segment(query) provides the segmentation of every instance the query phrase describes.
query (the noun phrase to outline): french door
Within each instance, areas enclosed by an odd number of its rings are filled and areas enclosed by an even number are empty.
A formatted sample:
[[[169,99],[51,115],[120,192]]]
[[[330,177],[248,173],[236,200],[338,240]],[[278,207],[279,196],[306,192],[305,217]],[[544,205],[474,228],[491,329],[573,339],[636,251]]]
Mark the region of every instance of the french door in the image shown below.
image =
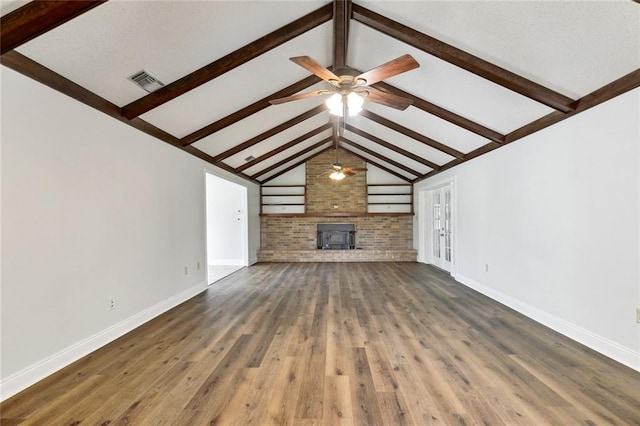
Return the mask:
[[[431,243],[431,263],[435,266],[451,273],[451,268],[453,255],[452,248],[452,195],[451,186],[448,185],[444,187],[435,189],[431,193],[431,221],[430,225]]]

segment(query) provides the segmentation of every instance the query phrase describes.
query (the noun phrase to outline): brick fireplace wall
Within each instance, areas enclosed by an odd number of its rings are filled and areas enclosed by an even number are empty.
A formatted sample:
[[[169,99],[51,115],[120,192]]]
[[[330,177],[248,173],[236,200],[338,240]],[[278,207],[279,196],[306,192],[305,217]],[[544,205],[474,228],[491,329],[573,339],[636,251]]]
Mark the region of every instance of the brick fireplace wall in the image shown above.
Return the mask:
[[[311,250],[316,249],[316,223],[356,223],[356,248],[370,250],[378,249],[393,250],[413,249],[413,225],[411,216],[381,216],[337,217],[279,217],[263,216],[261,220],[261,248],[269,250]]]
[[[335,160],[335,151],[331,150],[309,160],[306,164],[306,206],[304,215],[262,215],[261,220],[261,249],[258,254],[258,261],[287,261],[416,261],[416,252],[413,248],[413,216],[398,214],[367,214],[367,189],[366,172],[359,172],[355,175],[339,181],[329,179],[328,174],[324,174]],[[317,240],[316,227],[317,223],[354,223],[356,227],[356,250],[320,250],[316,248]],[[345,167],[366,167],[365,161],[350,153],[340,149],[339,160]]]
[[[333,213],[337,212],[362,213],[367,212],[367,189],[366,172],[359,172],[352,176],[339,181],[329,179],[328,174],[324,174],[335,161],[335,150],[331,150],[317,156],[306,163],[306,213]],[[362,168],[366,167],[366,163],[358,157],[340,148],[338,157],[341,164],[345,167],[353,167]]]

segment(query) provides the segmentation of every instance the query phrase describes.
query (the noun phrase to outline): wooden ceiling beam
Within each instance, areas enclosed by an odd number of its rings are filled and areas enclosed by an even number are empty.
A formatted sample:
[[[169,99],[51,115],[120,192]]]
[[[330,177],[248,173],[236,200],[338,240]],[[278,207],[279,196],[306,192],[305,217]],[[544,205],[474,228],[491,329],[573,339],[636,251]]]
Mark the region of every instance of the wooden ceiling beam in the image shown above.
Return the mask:
[[[259,182],[243,173],[238,173],[230,166],[224,163],[220,162],[216,163],[212,156],[192,146],[189,146],[180,148],[186,152],[194,156],[214,165],[219,168],[253,183],[259,184]]]
[[[575,100],[482,59],[432,37],[383,16],[356,4],[352,4],[352,17],[363,24],[436,57],[520,94],[557,110],[567,113],[575,109]]]
[[[453,167],[463,163],[486,153],[496,149],[503,146],[495,142],[490,142],[486,144],[467,154],[464,159],[457,159],[453,160],[448,163],[442,165],[440,170],[434,170],[418,178],[413,182],[414,184],[422,180],[426,179]]]
[[[361,159],[367,163],[375,166],[380,169],[401,179],[408,183],[412,183],[412,180],[401,174],[382,165],[359,154],[348,149],[345,150],[349,152],[355,156]]]
[[[303,164],[310,159],[327,151],[332,149],[334,149],[330,146],[316,154],[309,157],[303,159],[276,173],[268,178],[260,182],[261,185],[284,174],[293,169]]]
[[[101,112],[109,116],[117,119],[143,132],[161,140],[171,145],[179,147],[179,140],[170,134],[140,119],[130,120],[126,120],[120,116],[118,106],[101,97],[57,73],[47,68],[27,57],[15,51],[11,51],[1,56],[0,61],[3,65],[20,73],[65,95]]]
[[[168,133],[139,118],[128,120],[120,115],[120,108],[116,105],[47,68],[16,51],[10,51],[0,57],[1,64],[63,94],[124,123],[142,132],[204,160],[216,166],[233,173],[233,169],[223,164],[216,164],[210,156],[192,147],[181,147],[179,139]],[[254,183],[259,183],[243,174],[236,174],[239,176]]]
[[[258,157],[251,161],[236,168],[235,169],[236,172],[241,172],[258,164],[282,152],[302,142],[327,130],[332,128],[332,123],[327,123],[314,129],[268,152],[263,155]]]
[[[351,17],[352,0],[334,0],[333,5],[333,12],[334,46],[333,65],[335,69],[341,69],[346,68],[347,64],[346,62],[347,58],[349,31],[349,24]]]
[[[323,80],[313,75],[312,75],[266,97],[219,120],[196,131],[182,138],[180,142],[183,147],[194,143],[243,119],[248,117],[270,106],[270,100],[292,95],[317,83]]]
[[[627,92],[640,87],[640,69],[637,69],[624,76],[586,95],[578,100],[576,109],[572,112],[568,114],[562,114],[555,111],[544,116],[511,132],[505,136],[505,143],[510,143],[557,123]]]
[[[21,45],[98,6],[106,2],[108,0],[86,1],[82,0],[64,1],[32,1],[0,18],[0,53],[3,55],[17,48]]]
[[[322,104],[295,117],[258,135],[244,142],[239,144],[224,152],[215,156],[214,159],[216,163],[221,161],[246,149],[263,141],[268,138],[273,136],[305,120],[323,112],[327,109],[326,105]]]
[[[423,174],[407,166],[393,160],[385,156],[367,148],[357,143],[343,137],[342,136],[341,141],[346,144],[380,160],[404,171],[416,177],[418,177]],[[390,171],[390,169],[385,169],[385,171]]]
[[[403,90],[384,82],[380,82],[373,85],[374,88],[413,100],[412,106],[467,130],[492,141],[504,144],[505,136],[500,133],[443,108]]]
[[[370,111],[363,109],[360,113],[361,116],[402,134],[423,144],[429,146],[449,155],[455,158],[460,159],[464,157],[464,153],[461,152],[414,131],[389,120]]]
[[[298,152],[294,155],[288,157],[252,175],[251,174],[251,178],[256,178],[264,175],[292,161],[293,159],[300,158],[306,154],[332,141],[332,137],[328,137]],[[312,158],[306,156],[305,161],[309,158]]]
[[[345,128],[350,131],[360,136],[386,148],[415,161],[436,170],[440,168],[440,166],[430,161],[415,154],[398,147],[375,136],[361,130],[349,124],[346,124]]]
[[[576,109],[570,113],[566,114],[555,111],[515,130],[505,136],[505,144],[511,143],[557,123],[625,93],[640,87],[640,69],[637,69],[618,79],[586,95],[578,100]],[[465,155],[464,161],[455,160],[442,166],[440,170],[430,172],[416,180],[414,183],[434,176],[443,171],[492,151],[505,145],[491,142]]]
[[[334,14],[332,4],[328,4],[278,29],[183,77],[123,107],[122,114],[126,118],[131,119],[143,114],[229,71],[261,55],[330,20]]]

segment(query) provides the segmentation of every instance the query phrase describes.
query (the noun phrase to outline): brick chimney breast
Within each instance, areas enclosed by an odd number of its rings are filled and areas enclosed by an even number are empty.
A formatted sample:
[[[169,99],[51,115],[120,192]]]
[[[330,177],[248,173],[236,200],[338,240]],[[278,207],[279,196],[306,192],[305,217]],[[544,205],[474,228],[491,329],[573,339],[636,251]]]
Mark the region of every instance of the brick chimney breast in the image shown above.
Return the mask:
[[[367,183],[365,171],[358,172],[353,176],[347,177],[339,181],[331,180],[326,172],[336,160],[336,150],[330,150],[310,159],[306,164],[306,213],[367,213]],[[338,154],[340,163],[345,167],[355,167],[362,168],[366,167],[366,162],[354,155],[340,148]]]

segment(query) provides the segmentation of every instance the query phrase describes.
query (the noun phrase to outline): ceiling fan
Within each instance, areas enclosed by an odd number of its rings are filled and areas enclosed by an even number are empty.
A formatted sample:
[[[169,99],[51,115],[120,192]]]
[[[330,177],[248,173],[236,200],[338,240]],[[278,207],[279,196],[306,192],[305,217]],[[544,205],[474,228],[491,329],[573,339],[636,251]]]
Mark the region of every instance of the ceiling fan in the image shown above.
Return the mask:
[[[419,63],[409,54],[405,54],[366,72],[358,74],[355,70],[348,68],[339,69],[334,72],[324,67],[309,56],[292,57],[290,60],[314,74],[330,84],[331,88],[302,93],[268,101],[274,105],[321,95],[331,95],[326,101],[331,113],[338,116],[355,115],[360,111],[365,100],[401,110],[405,109],[412,104],[412,100],[372,88],[371,85],[388,78],[419,67]]]
[[[344,167],[339,160],[339,137],[337,133],[335,126],[334,128],[334,134],[333,136],[335,148],[335,160],[327,170],[319,175],[318,177],[324,176],[328,174],[330,179],[339,181],[347,177],[354,176],[357,172],[369,170],[365,167]]]
[[[339,162],[338,153],[338,148],[336,148],[336,162],[332,163],[328,170],[318,176],[324,176],[328,174],[330,179],[335,180],[341,180],[347,177],[353,176],[358,172],[363,171],[367,171],[367,167],[345,167]]]

